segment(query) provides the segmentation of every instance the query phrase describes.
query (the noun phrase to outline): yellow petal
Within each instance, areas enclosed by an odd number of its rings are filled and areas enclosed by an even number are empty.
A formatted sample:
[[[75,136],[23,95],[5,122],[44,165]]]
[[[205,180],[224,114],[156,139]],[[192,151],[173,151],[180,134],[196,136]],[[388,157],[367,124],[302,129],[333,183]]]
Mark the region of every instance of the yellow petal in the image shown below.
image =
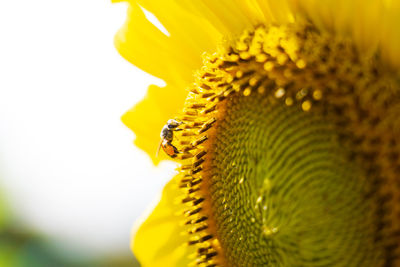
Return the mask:
[[[161,200],[151,214],[140,227],[135,234],[131,245],[134,253],[143,267],[152,267],[157,266],[170,267],[188,266],[191,260],[188,255],[195,253],[195,247],[187,245],[189,235],[182,233],[183,228],[182,224],[185,220],[183,213],[176,214],[178,204],[174,204],[173,200],[182,194],[178,186],[178,178],[176,177],[165,186],[162,195]]]
[[[400,1],[394,0],[388,0],[384,2],[384,7],[385,13],[383,17],[382,26],[380,37],[382,54],[384,60],[389,63],[398,71],[400,68]]]
[[[119,31],[115,37],[115,45],[120,54],[129,61],[138,67],[149,73],[166,81],[182,81],[186,75],[190,75],[181,60],[174,57],[177,52],[164,44],[168,42],[168,37],[161,32],[152,24],[147,20],[143,12],[137,4],[130,4],[128,11],[128,17],[126,23]]]
[[[168,85],[162,88],[154,85],[151,85],[148,89],[147,94],[145,98],[122,116],[122,120],[126,126],[136,133],[136,137],[135,144],[149,154],[154,164],[158,164],[161,159],[169,159],[161,150],[157,158],[156,156],[157,148],[160,142],[160,132],[165,123],[171,118],[177,115],[182,108],[185,99],[187,95],[187,91],[183,87]]]
[[[215,47],[217,42],[221,37],[211,26],[207,27],[207,22],[199,18],[193,16],[171,1],[161,1],[157,3],[150,1],[143,1],[143,6],[151,12],[155,14],[170,34],[170,37],[163,33],[147,19],[140,5],[135,1],[129,1],[128,16],[124,26],[120,29],[115,38],[115,44],[117,49],[123,57],[138,67],[151,74],[166,81],[164,82],[186,85],[192,81],[192,72],[201,66],[202,61],[201,56],[203,52],[210,51]]]
[[[197,16],[188,12],[180,3],[182,1],[170,0],[163,0],[159,1],[147,0],[138,0],[138,4],[156,16],[163,26],[168,30],[170,37],[168,45],[180,51],[185,53],[185,56],[191,55],[195,58],[198,59],[201,54],[205,52],[211,52],[222,37],[220,32],[217,31],[210,22],[206,20],[203,16]]]
[[[217,1],[211,0],[203,0],[199,1],[177,1],[181,5],[186,7],[190,12],[206,19],[225,37],[235,36],[236,34],[240,34],[243,30],[251,28],[260,24],[278,23],[293,22],[292,16],[287,1],[276,1],[254,0],[221,0]]]
[[[242,9],[245,5],[239,1],[233,0],[222,0],[218,1],[208,0],[202,0],[197,7],[193,7],[192,10],[194,10],[201,16],[205,17],[215,25],[219,26],[219,30],[225,35],[229,35],[234,34],[241,31],[247,27],[252,26],[251,22],[252,18],[246,16]],[[191,4],[197,5],[197,3],[195,2]]]

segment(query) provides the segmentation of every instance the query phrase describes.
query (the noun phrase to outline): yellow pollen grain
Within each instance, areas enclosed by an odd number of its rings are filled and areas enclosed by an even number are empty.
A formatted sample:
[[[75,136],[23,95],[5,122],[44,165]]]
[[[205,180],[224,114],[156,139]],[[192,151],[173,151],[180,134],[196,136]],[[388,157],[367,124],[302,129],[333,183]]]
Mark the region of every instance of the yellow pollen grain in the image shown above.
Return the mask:
[[[240,84],[235,84],[232,86],[235,91],[239,92],[240,90]]]
[[[278,232],[278,228],[274,227],[272,227],[264,226],[263,229],[263,234],[267,236],[270,236],[277,233]]]
[[[243,91],[243,95],[245,96],[249,96],[250,95],[252,90],[250,89],[252,88],[247,88]]]
[[[296,95],[296,99],[299,100],[303,99],[308,93],[308,90],[304,88],[300,90]]]
[[[238,61],[240,59],[239,55],[235,54],[234,54],[230,56],[230,60],[233,61]]]
[[[288,58],[286,54],[280,54],[279,56],[278,54],[277,60],[278,64],[283,65],[287,62]]]
[[[232,83],[232,82],[234,79],[234,77],[230,75],[227,75],[226,80],[227,83]]]
[[[256,61],[261,63],[265,62],[268,58],[267,55],[262,53],[263,54],[257,54],[256,57]]]
[[[311,102],[312,101],[307,100],[302,103],[302,108],[304,111],[308,111],[310,110],[312,105]]]
[[[316,100],[321,100],[322,98],[322,91],[320,90],[315,90],[313,93],[313,98]]]
[[[241,52],[240,54],[240,58],[244,60],[246,60],[250,58],[251,56],[249,52]]]
[[[240,51],[244,51],[248,49],[249,48],[248,45],[242,42],[238,42],[236,46],[236,48]]]
[[[294,102],[292,98],[290,97],[289,97],[285,99],[285,103],[288,107],[289,106],[293,105],[293,101]]]
[[[274,66],[273,62],[269,61],[264,64],[264,69],[267,71],[271,71],[274,67]]]
[[[285,89],[283,88],[278,88],[280,89],[276,90],[275,95],[276,98],[282,98],[285,94]]]
[[[237,79],[238,78],[241,78],[243,75],[243,71],[239,70],[240,71],[237,71],[235,75]]]
[[[300,59],[296,61],[296,66],[300,69],[304,69],[306,66],[306,62],[302,59]]]
[[[249,85],[252,86],[256,85],[259,80],[260,80],[259,77],[252,77],[249,81]]]

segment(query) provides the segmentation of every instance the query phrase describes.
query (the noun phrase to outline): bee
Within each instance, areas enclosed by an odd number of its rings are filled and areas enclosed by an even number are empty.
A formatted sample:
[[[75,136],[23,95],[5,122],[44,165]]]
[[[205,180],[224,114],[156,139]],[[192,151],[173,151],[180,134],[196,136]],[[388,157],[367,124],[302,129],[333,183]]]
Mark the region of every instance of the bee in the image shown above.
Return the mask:
[[[170,119],[162,129],[160,134],[161,140],[159,145],[157,151],[156,155],[159,156],[158,155],[160,148],[162,148],[166,154],[172,158],[176,157],[179,152],[178,150],[172,143],[174,135],[174,131],[180,131],[183,129],[177,128],[184,122],[180,122],[174,119]]]

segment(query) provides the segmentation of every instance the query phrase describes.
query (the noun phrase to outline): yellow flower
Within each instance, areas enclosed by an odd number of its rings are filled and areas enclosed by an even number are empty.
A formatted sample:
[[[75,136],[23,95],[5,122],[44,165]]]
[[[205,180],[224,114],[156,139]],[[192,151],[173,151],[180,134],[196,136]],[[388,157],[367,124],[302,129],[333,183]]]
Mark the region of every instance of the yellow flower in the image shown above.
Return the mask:
[[[155,157],[160,138],[158,133],[168,119],[174,118],[182,122],[169,145],[177,147],[176,159],[180,162],[179,173],[165,188],[159,204],[137,231],[132,244],[133,251],[143,266],[267,266],[400,266],[400,97],[399,70],[400,64],[400,1],[355,0],[323,1],[214,0],[184,1],[129,0],[128,20],[116,36],[116,48],[127,60],[166,82],[166,88],[150,86],[146,98],[123,116],[123,122],[137,134],[136,145],[146,151],[156,164],[161,158]],[[153,13],[167,30],[168,36],[147,20],[143,8]]]

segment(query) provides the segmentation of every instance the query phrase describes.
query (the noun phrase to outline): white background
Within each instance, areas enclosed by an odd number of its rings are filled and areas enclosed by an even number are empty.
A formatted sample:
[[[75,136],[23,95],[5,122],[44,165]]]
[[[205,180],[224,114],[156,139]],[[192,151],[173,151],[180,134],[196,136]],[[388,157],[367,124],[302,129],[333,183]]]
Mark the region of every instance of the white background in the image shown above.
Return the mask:
[[[120,57],[113,45],[113,36],[126,18],[126,7],[125,3],[113,4],[106,0],[73,0],[65,1],[43,0],[24,0],[20,1],[0,1],[0,187],[5,192],[15,213],[26,225],[48,236],[91,254],[117,253],[129,253],[129,242],[131,226],[155,197],[163,185],[173,174],[174,164],[165,162],[155,169],[145,153],[135,148],[132,142],[135,135],[120,122],[121,115],[143,97],[149,83],[163,83],[137,69]]]

